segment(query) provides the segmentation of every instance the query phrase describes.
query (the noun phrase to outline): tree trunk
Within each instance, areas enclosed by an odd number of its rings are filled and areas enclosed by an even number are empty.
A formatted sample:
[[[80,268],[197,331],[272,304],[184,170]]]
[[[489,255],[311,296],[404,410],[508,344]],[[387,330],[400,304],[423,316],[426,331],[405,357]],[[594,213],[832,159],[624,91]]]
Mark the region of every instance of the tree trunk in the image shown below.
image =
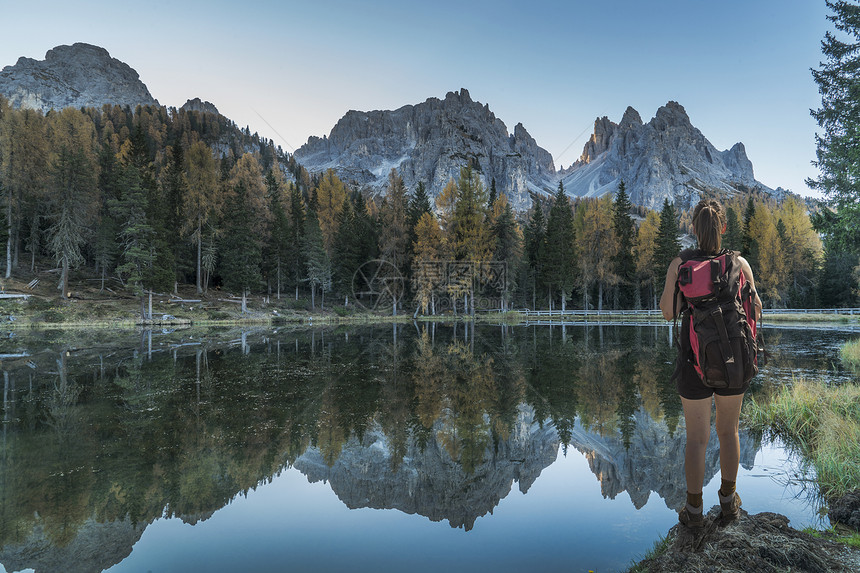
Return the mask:
[[[11,278],[12,259],[11,250],[11,246],[13,234],[12,229],[12,219],[11,196],[11,188],[9,191],[9,198],[7,202],[7,232],[8,230],[6,249],[6,265],[5,278]]]
[[[201,283],[202,251],[202,227],[198,219],[197,238],[197,265],[196,282],[197,294],[201,294],[203,291]]]
[[[316,309],[315,308],[315,288],[313,284],[311,282],[311,292],[312,306],[312,310]]]
[[[152,320],[153,315],[152,310],[152,291],[148,291],[148,320]]]
[[[475,313],[475,306],[474,283],[474,278],[471,286],[471,290],[469,299],[471,311],[471,315],[474,319]]]
[[[68,259],[65,257],[63,257],[62,262],[62,267],[60,283],[59,287],[61,291],[63,300],[67,299],[70,293],[68,287],[68,274],[69,270]]]
[[[598,281],[599,288],[598,297],[598,313],[602,311],[603,297],[603,281],[601,280],[602,281]]]
[[[241,311],[243,314],[247,312],[247,302],[246,295],[247,289],[243,288],[242,295]]]

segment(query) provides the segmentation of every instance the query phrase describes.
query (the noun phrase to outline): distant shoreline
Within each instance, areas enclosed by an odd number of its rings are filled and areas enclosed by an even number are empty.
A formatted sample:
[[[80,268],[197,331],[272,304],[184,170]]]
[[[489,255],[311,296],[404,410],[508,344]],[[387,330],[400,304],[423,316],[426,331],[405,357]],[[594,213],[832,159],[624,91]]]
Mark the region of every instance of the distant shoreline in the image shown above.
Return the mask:
[[[474,322],[478,324],[517,326],[570,326],[596,324],[637,324],[653,326],[671,325],[662,316],[631,311],[592,311],[584,314],[581,310],[549,316],[529,316],[520,311],[498,312],[480,312],[473,316],[469,314],[410,315],[406,313],[387,315],[351,309],[345,312],[342,307],[317,311],[291,311],[260,309],[250,310],[244,317],[239,311],[219,312],[217,316],[195,309],[171,309],[176,315],[154,310],[152,320],[142,320],[125,312],[112,316],[97,316],[96,307],[83,301],[71,301],[66,308],[62,302],[48,309],[31,310],[21,303],[21,308],[10,308],[8,304],[0,308],[0,320],[5,330],[50,329],[133,329],[238,326],[283,326],[310,327],[316,325],[363,325],[422,322]],[[776,324],[783,326],[860,326],[860,315],[834,314],[793,311],[789,314],[772,311],[765,314],[763,328]],[[74,312],[62,312],[74,306]],[[88,311],[84,306],[93,306]]]

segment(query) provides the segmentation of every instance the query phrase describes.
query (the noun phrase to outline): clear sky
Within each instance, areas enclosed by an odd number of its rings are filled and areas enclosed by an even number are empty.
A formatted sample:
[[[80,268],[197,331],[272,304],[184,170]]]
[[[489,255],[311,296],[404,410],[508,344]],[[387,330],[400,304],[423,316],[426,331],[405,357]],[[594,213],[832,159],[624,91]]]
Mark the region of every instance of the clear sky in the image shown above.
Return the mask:
[[[325,135],[348,110],[394,109],[466,87],[474,100],[484,103],[512,130],[519,121],[554,158],[557,169],[576,161],[599,115],[618,122],[627,106],[634,107],[646,122],[670,99],[682,103],[695,126],[721,151],[743,141],[759,182],[811,195],[803,180],[818,173],[809,163],[815,158],[815,124],[808,111],[821,103],[809,70],[821,62],[820,43],[829,25],[825,0],[542,0],[328,1],[190,1],[42,0],[37,4],[0,0],[0,67],[14,64],[21,55],[41,60],[52,46],[82,42],[99,45],[135,69],[160,104],[178,107],[194,96],[214,103],[222,114],[292,151],[313,135]]]

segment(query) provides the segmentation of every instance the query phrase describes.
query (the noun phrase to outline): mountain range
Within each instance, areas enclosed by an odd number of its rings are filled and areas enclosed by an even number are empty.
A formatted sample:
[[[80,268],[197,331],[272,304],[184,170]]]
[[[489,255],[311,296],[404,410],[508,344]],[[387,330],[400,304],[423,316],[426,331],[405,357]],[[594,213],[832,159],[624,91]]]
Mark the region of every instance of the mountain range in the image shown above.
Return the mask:
[[[571,197],[595,197],[614,192],[623,180],[633,203],[658,210],[665,199],[686,208],[706,194],[728,195],[751,188],[774,193],[754,178],[753,166],[740,142],[728,150],[718,151],[695,126],[680,103],[671,101],[657,110],[655,117],[645,124],[637,111],[629,106],[618,124],[603,116],[595,120],[594,130],[579,159],[568,168],[556,170],[551,154],[537,143],[520,122],[511,134],[503,121],[494,115],[489,106],[473,100],[465,88],[440,98],[431,97],[424,102],[390,111],[348,111],[325,137],[313,136],[295,152],[294,158],[312,174],[333,169],[340,178],[372,194],[383,193],[391,169],[397,170],[410,190],[423,181],[433,197],[467,165],[477,171],[486,185],[506,194],[516,210],[529,209],[535,196],[554,194],[560,182]],[[132,67],[110,56],[105,48],[78,43],[49,50],[42,62],[24,57],[0,70],[0,91],[14,106],[48,110],[71,106],[80,107],[159,105]],[[215,106],[196,98],[185,104],[191,109],[217,114]]]

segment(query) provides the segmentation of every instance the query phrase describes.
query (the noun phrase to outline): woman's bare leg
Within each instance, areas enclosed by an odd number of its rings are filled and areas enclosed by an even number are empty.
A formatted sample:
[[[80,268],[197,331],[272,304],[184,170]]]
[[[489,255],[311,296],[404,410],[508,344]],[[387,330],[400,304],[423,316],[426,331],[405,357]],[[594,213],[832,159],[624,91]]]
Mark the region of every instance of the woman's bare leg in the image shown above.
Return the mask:
[[[712,398],[691,400],[681,397],[685,419],[686,435],[685,458],[685,474],[688,493],[698,494],[702,492],[705,470],[705,455],[710,436]]]
[[[738,471],[740,450],[738,433],[739,417],[744,395],[734,396],[715,396],[716,404],[716,429],[720,445],[720,459],[721,479],[735,483]]]

